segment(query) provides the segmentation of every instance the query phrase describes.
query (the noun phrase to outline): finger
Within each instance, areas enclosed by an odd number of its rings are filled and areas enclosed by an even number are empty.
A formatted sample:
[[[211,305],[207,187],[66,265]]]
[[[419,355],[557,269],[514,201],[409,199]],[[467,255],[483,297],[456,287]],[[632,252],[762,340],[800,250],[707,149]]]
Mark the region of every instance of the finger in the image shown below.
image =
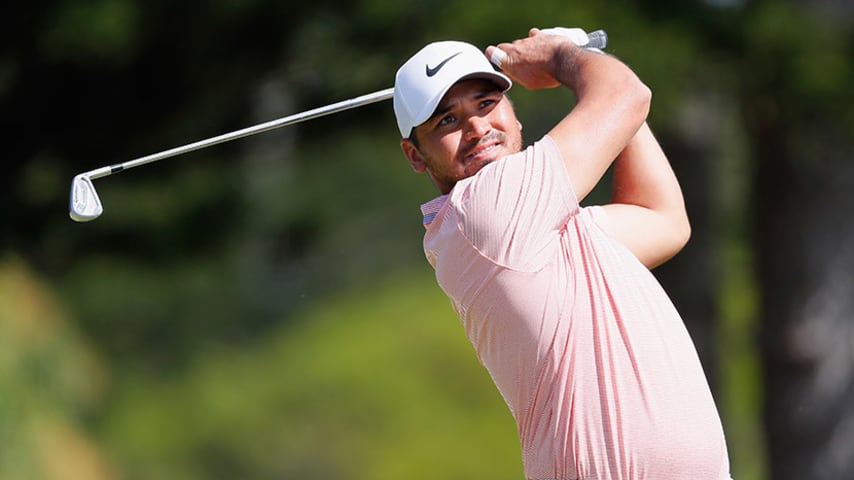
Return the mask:
[[[506,59],[507,55],[504,51],[497,47],[491,46],[487,48],[486,53],[487,56],[490,60],[496,67],[501,68],[503,61]]]

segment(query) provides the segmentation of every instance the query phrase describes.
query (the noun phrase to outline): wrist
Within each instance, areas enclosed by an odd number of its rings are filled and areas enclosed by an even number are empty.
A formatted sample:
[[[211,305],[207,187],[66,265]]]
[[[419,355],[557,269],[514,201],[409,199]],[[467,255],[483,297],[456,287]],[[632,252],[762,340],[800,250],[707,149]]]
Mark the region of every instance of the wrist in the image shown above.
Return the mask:
[[[560,43],[556,48],[553,57],[555,79],[562,84],[574,90],[578,82],[580,67],[584,50],[570,41]]]

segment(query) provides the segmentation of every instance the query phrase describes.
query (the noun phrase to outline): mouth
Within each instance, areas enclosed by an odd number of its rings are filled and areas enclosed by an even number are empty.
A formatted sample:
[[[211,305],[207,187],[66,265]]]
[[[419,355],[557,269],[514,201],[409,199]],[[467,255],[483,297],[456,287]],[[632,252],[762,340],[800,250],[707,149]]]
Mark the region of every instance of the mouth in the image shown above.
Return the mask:
[[[496,158],[501,152],[502,142],[496,139],[491,141],[481,142],[476,145],[466,153],[464,157],[465,163],[482,164],[488,163],[496,159]]]

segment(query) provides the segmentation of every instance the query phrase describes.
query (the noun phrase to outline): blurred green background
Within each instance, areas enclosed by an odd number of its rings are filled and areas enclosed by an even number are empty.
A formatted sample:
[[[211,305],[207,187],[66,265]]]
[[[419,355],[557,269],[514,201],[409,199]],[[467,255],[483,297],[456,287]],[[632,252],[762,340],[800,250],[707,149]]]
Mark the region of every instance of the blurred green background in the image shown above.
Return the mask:
[[[428,178],[412,173],[401,153],[390,101],[177,157],[95,182],[106,211],[95,223],[76,224],[67,215],[70,180],[76,174],[391,86],[397,66],[428,41],[453,38],[484,46],[524,36],[530,27],[572,26],[609,31],[610,51],[634,68],[654,92],[650,121],[682,181],[695,233],[682,254],[655,272],[671,293],[695,339],[724,419],[735,480],[854,478],[854,228],[854,190],[853,5],[840,1],[671,0],[580,2],[549,0],[526,2],[428,0],[424,2],[220,0],[204,1],[36,0],[7,6],[0,50],[0,118],[4,150],[0,247],[0,478],[7,479],[523,479],[516,428],[422,256],[419,205],[435,195]],[[539,138],[575,101],[567,91],[528,92],[518,87],[512,92],[528,141]],[[607,182],[589,201],[606,199]]]

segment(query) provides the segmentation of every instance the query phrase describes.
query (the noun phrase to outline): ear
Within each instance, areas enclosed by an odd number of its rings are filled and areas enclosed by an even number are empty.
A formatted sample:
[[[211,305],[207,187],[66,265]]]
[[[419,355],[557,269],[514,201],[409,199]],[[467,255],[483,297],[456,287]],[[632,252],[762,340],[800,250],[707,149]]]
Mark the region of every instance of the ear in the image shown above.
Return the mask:
[[[404,154],[407,158],[414,171],[418,173],[422,173],[426,171],[426,166],[422,156],[413,142],[408,139],[401,139],[401,148]]]

